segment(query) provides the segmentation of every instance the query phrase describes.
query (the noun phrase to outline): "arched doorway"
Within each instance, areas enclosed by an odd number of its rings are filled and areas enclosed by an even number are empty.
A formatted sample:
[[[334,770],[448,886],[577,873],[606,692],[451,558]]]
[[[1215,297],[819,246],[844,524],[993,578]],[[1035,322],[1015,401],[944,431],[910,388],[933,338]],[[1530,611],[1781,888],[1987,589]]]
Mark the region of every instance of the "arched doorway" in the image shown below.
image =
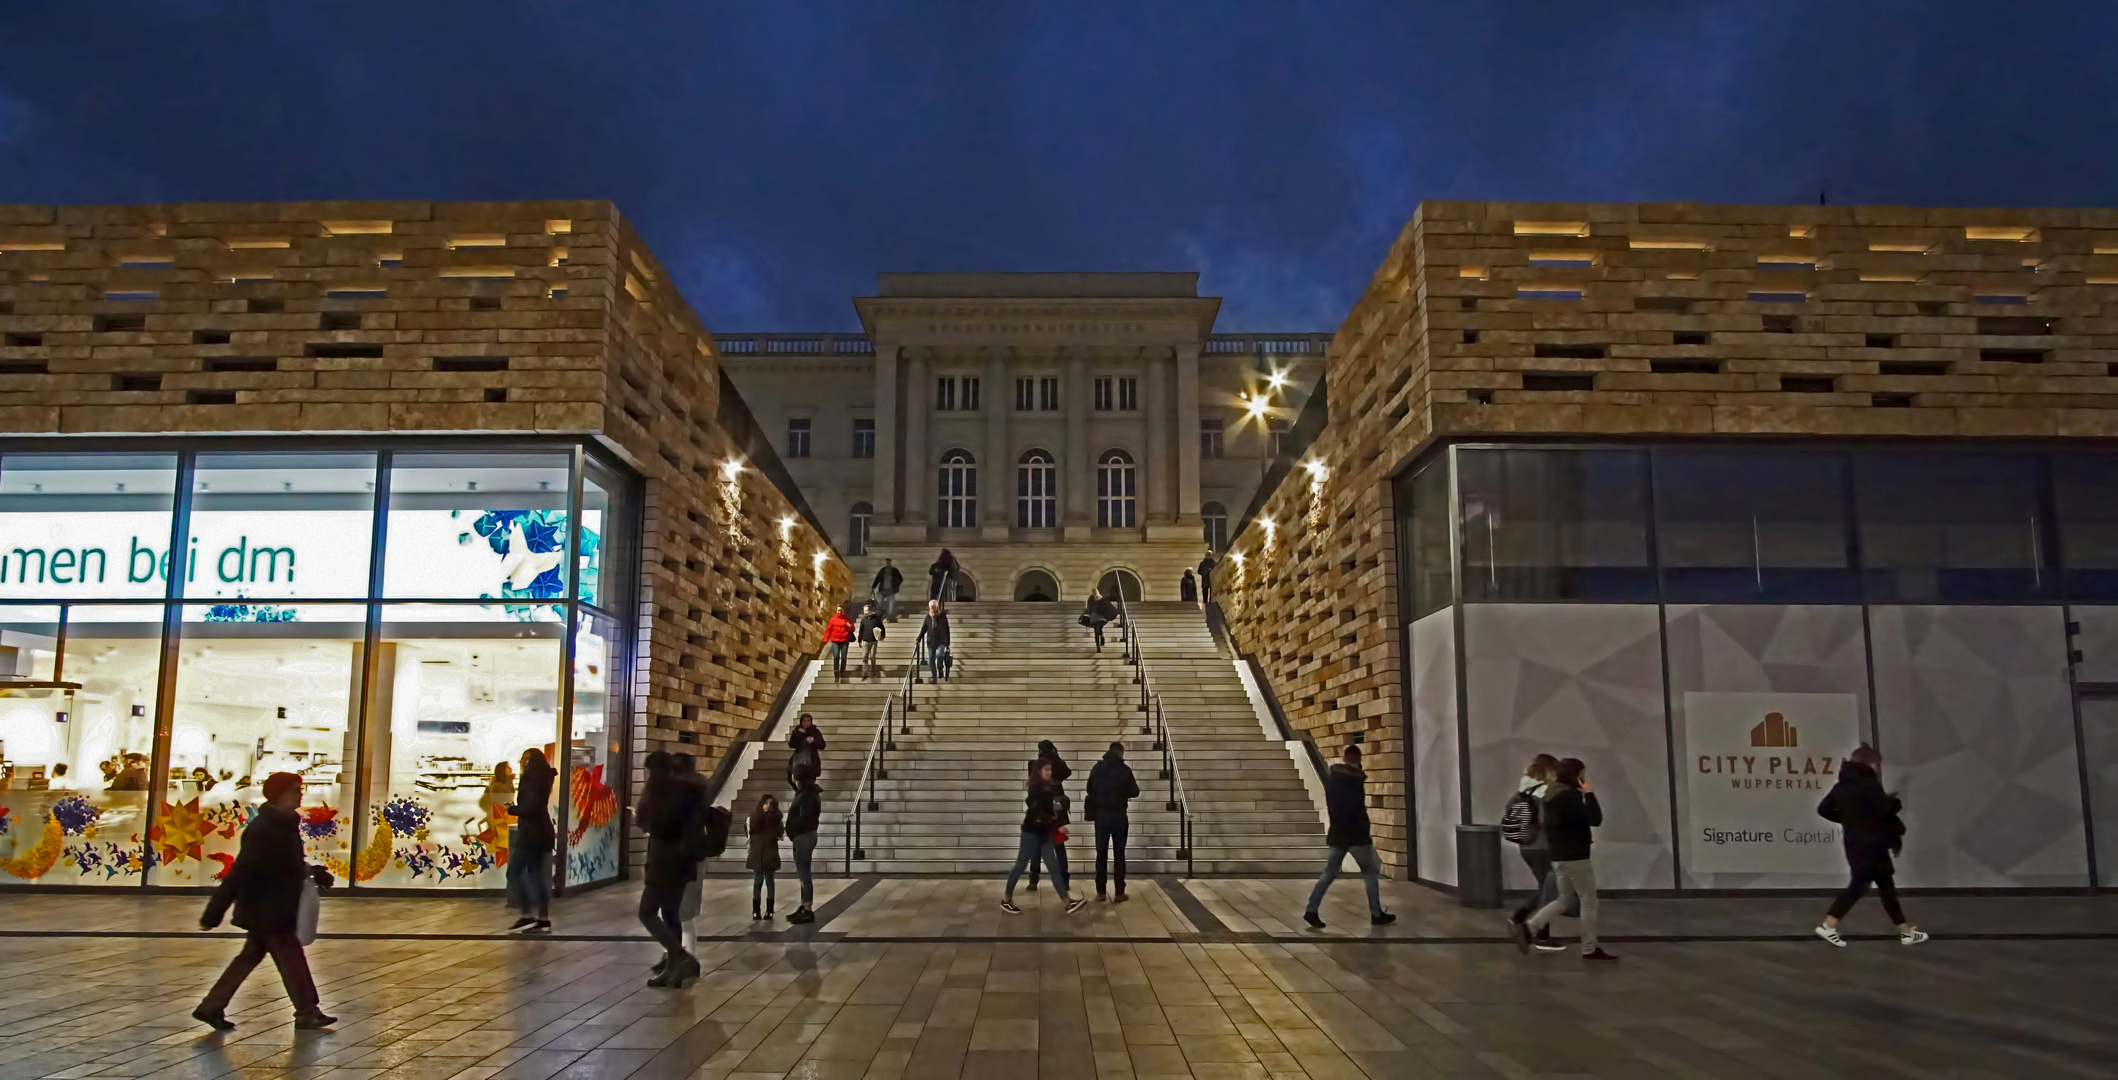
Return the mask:
[[[1129,603],[1142,601],[1141,582],[1137,576],[1129,570],[1122,568],[1115,568],[1106,572],[1099,581],[1098,590],[1105,595],[1117,594]]]
[[[1052,602],[1058,599],[1059,591],[1056,581],[1050,573],[1042,569],[1033,568],[1022,572],[1015,585],[1014,596],[1015,601],[1034,602]]]

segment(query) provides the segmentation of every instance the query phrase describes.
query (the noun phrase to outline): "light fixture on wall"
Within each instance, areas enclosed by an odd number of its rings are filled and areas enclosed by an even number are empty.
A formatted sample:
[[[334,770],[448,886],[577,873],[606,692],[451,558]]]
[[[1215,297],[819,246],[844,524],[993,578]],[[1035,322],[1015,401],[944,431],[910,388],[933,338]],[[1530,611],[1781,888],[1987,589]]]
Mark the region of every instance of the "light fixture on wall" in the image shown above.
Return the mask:
[[[728,460],[721,465],[721,473],[724,479],[732,480],[743,472],[744,468],[743,464],[737,460]]]
[[[1273,370],[1268,376],[1268,382],[1271,389],[1276,391],[1285,387],[1289,381],[1289,376],[1282,370]]]

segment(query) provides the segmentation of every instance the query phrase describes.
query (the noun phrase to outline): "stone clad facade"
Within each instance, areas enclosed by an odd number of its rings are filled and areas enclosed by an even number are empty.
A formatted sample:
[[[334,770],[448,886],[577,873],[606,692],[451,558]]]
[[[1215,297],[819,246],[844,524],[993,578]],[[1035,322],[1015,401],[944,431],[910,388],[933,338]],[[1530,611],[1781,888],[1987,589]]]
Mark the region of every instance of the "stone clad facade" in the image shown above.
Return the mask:
[[[1859,446],[1912,437],[1944,448],[2118,436],[2118,211],[2063,209],[2020,210],[1431,202],[1420,205],[1333,340],[1327,363],[1330,421],[1269,497],[1236,539],[1218,581],[1237,641],[1261,657],[1292,720],[1332,749],[1357,735],[1366,742],[1379,845],[1400,872],[1413,860],[1411,781],[1430,774],[1407,755],[1407,733],[1426,693],[1442,708],[1475,701],[1479,658],[1408,672],[1410,582],[1399,581],[1411,511],[1392,495],[1445,444],[1483,440],[1602,440],[1631,444],[1772,439]],[[1498,809],[1457,790],[1457,768],[1438,764],[1429,785],[1452,816],[1460,793],[1473,820],[1491,820]],[[1421,854],[1417,877],[1453,883],[1453,867]],[[1456,754],[1454,721],[1444,714],[1436,754]],[[1439,844],[1446,829],[1421,830],[1420,847]],[[1446,637],[1438,657],[1465,645]]]
[[[825,614],[849,589],[845,567],[800,502],[739,399],[726,393],[715,344],[638,236],[607,201],[501,203],[347,202],[0,208],[0,433],[52,439],[106,435],[463,437],[475,441],[584,435],[638,474],[643,486],[631,751],[691,750],[707,768],[741,735],[764,720],[799,657],[816,648]]]

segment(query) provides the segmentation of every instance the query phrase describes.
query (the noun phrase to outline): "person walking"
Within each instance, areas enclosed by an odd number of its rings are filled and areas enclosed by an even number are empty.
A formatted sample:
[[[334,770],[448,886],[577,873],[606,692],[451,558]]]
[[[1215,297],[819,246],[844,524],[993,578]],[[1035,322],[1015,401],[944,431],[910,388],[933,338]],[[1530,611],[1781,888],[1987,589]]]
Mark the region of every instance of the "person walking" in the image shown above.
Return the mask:
[[[686,853],[687,839],[700,828],[699,819],[703,811],[698,789],[675,775],[673,758],[667,751],[654,751],[646,757],[647,774],[637,820],[648,838],[638,917],[644,928],[665,950],[664,962],[649,981],[649,986],[681,988],[699,976],[699,962],[683,945],[680,909],[686,885],[697,876],[697,864]]]
[[[1063,873],[1070,873],[1065,846],[1066,840],[1065,828],[1071,821],[1071,801],[1063,787],[1065,781],[1071,777],[1072,771],[1057,750],[1054,742],[1046,738],[1038,743],[1038,757],[1030,762],[1029,773],[1032,780],[1038,775],[1040,767],[1049,766],[1049,774],[1055,795],[1058,814],[1058,825],[1054,832],[1053,841],[1057,862]],[[1029,867],[1029,888],[1034,892],[1038,881],[1038,867],[1033,861]]]
[[[955,596],[955,575],[959,569],[959,563],[948,549],[942,549],[938,558],[929,568],[930,580],[930,600],[938,600],[944,603],[954,602]]]
[[[896,600],[903,583],[903,575],[891,559],[886,558],[882,567],[877,572],[871,584],[871,596],[879,602],[883,618],[889,621],[896,621]]]
[[[1198,603],[1198,584],[1192,569],[1186,568],[1183,573],[1180,583],[1180,600],[1185,603]]]
[[[830,645],[834,677],[842,681],[845,676],[848,651],[854,636],[855,626],[842,609],[835,609],[825,628],[824,641]]]
[[[1101,652],[1105,644],[1105,627],[1119,617],[1118,605],[1099,590],[1093,590],[1086,603],[1081,621],[1092,629],[1097,652]]]
[[[1209,548],[1197,567],[1199,576],[1201,596],[1204,603],[1213,603],[1213,595],[1212,574],[1217,564],[1212,549]]]
[[[1103,757],[1093,766],[1086,785],[1084,805],[1085,816],[1093,825],[1096,849],[1095,878],[1098,902],[1106,900],[1106,863],[1114,870],[1115,903],[1127,900],[1125,885],[1126,866],[1125,847],[1129,834],[1129,802],[1141,794],[1132,770],[1123,760],[1124,744],[1113,741]]]
[[[791,924],[814,923],[813,900],[813,855],[819,839],[819,830],[822,811],[822,792],[812,771],[798,768],[795,778],[795,794],[789,804],[785,825],[785,833],[791,844],[795,869],[799,882],[799,907],[788,917]]]
[[[1502,818],[1502,835],[1517,844],[1519,853],[1537,885],[1528,903],[1510,914],[1511,921],[1521,923],[1550,900],[1557,890],[1550,872],[1549,843],[1544,830],[1542,808],[1559,760],[1548,754],[1539,754],[1530,762],[1518,784],[1518,792],[1511,797]],[[1539,951],[1563,951],[1564,947],[1552,941],[1548,924],[1534,935],[1532,945]],[[1578,918],[1577,905],[1566,913]]]
[[[1025,799],[1025,814],[1021,827],[1019,852],[1006,881],[1002,909],[1008,914],[1020,914],[1021,910],[1013,901],[1014,890],[1024,870],[1041,856],[1061,901],[1069,914],[1086,904],[1086,898],[1070,899],[1065,872],[1054,847],[1053,834],[1062,828],[1058,786],[1051,778],[1051,762],[1039,761],[1033,768]]]
[[[820,752],[827,747],[825,738],[815,724],[812,714],[805,712],[799,715],[797,726],[790,734],[788,742],[791,751],[786,770],[790,787],[795,786],[796,772],[805,765],[809,767],[812,776],[821,776]]]
[[[508,812],[514,816],[516,836],[509,846],[506,872],[507,894],[520,914],[509,933],[551,933],[550,907],[553,887],[552,861],[556,842],[556,830],[550,807],[556,772],[539,749],[529,748],[521,756],[521,781]]]
[[[1528,953],[1532,935],[1545,928],[1578,900],[1581,948],[1584,961],[1616,961],[1616,957],[1601,948],[1597,937],[1599,900],[1592,859],[1593,829],[1602,825],[1602,814],[1580,759],[1570,757],[1559,762],[1542,810],[1544,827],[1548,837],[1551,872],[1557,886],[1556,896],[1522,922],[1511,923],[1518,950]]]
[[[1303,919],[1313,929],[1326,927],[1318,912],[1324,896],[1341,871],[1343,861],[1350,853],[1364,880],[1373,925],[1384,925],[1395,921],[1395,915],[1383,910],[1380,897],[1380,865],[1373,847],[1371,825],[1365,801],[1365,774],[1361,767],[1362,755],[1358,745],[1349,744],[1343,751],[1341,761],[1332,765],[1325,779],[1328,820],[1329,860],[1313,889]]]
[[[922,642],[927,651],[930,676],[936,681],[948,681],[953,661],[949,621],[946,613],[938,600],[930,600],[927,613],[915,642],[915,659]]]
[[[776,899],[775,873],[780,867],[779,843],[785,832],[782,814],[774,795],[764,794],[748,818],[748,852],[745,867],[753,872],[753,921],[773,919]],[[764,907],[759,906],[761,894]]]
[[[1838,780],[1819,805],[1818,814],[1843,828],[1842,846],[1850,869],[1850,883],[1831,904],[1822,923],[1814,931],[1819,937],[1839,948],[1847,944],[1838,931],[1839,923],[1873,884],[1887,915],[1898,930],[1900,943],[1907,946],[1926,942],[1930,936],[1908,922],[1900,906],[1894,884],[1894,854],[1901,851],[1905,827],[1901,817],[1902,800],[1884,790],[1880,775],[1882,761],[1879,752],[1865,743],[1850,754],[1842,766]]]
[[[875,603],[871,601],[865,607],[857,626],[856,635],[862,646],[862,669],[864,678],[871,678],[877,673],[876,656],[878,646],[886,637],[886,619],[878,610]]]
[[[702,910],[702,882],[699,874],[693,874],[684,886],[678,912],[679,929],[685,951],[691,951],[695,947],[696,935],[695,923]],[[708,778],[698,771],[695,755],[679,751],[671,754],[671,774],[674,780],[693,789],[692,795],[702,810],[710,804]],[[666,959],[655,968],[657,972],[666,967]]]
[[[304,854],[299,811],[303,782],[299,774],[280,772],[267,777],[262,787],[265,800],[244,830],[238,855],[217,887],[198,921],[201,931],[214,930],[233,906],[232,923],[247,932],[243,947],[192,1013],[194,1018],[221,1032],[234,1029],[225,1012],[236,991],[266,955],[271,955],[295,1012],[294,1027],[305,1030],[326,1029],[337,1019],[324,1013],[300,940],[300,912],[307,883],[323,891],[335,881],[326,868],[307,864]]]

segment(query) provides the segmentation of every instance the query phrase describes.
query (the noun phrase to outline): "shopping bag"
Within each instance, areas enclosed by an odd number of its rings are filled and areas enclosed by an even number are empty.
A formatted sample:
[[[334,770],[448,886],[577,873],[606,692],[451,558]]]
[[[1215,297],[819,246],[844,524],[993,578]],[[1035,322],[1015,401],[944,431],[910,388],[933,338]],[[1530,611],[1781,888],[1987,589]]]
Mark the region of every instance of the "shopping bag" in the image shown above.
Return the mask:
[[[297,940],[304,946],[312,945],[317,936],[320,907],[320,894],[314,878],[305,876],[297,913],[296,930]]]

